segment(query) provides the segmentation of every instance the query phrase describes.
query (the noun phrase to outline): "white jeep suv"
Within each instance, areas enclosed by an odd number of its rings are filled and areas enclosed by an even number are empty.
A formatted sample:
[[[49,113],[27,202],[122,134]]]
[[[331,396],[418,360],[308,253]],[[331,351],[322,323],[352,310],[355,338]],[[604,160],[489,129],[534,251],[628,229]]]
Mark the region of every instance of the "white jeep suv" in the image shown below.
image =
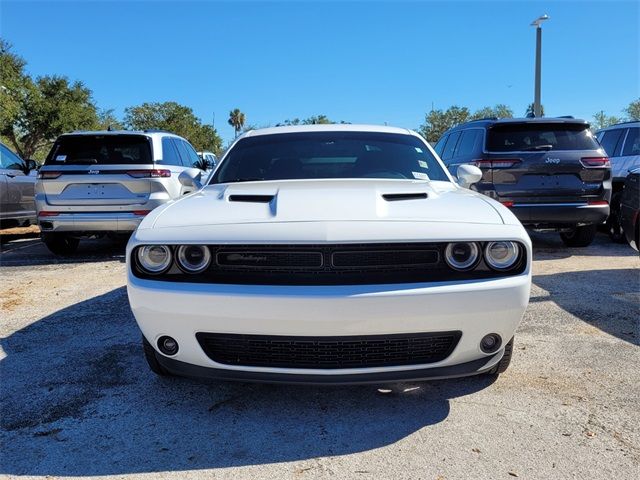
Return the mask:
[[[199,159],[194,148],[183,138],[168,132],[153,130],[139,131],[98,131],[76,132],[62,135],[56,140],[39,173],[36,188],[36,210],[43,241],[53,253],[61,255],[74,253],[81,237],[103,235],[128,237],[148,213],[158,206],[200,189],[203,171],[194,167]]]

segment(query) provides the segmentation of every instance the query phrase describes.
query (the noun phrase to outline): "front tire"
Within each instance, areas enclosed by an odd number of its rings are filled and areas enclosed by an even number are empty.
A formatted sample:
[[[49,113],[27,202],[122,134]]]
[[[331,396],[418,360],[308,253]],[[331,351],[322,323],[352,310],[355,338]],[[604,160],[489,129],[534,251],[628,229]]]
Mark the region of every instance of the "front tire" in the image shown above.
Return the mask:
[[[75,253],[79,245],[79,239],[66,234],[58,233],[44,233],[42,236],[42,240],[49,250],[56,255],[67,256]]]
[[[565,245],[568,247],[580,248],[589,246],[594,240],[597,230],[597,225],[587,225],[585,226],[580,226],[575,228],[570,232],[560,233],[560,236]]]
[[[497,376],[506,371],[509,366],[511,362],[512,355],[514,342],[514,336],[505,346],[504,354],[500,362],[487,372],[487,375],[493,376]]]
[[[622,192],[616,192],[612,197],[610,205],[610,214],[607,220],[606,225],[607,231],[611,240],[615,243],[626,243],[626,238],[621,223],[621,200]]]
[[[142,340],[143,351],[145,358],[151,371],[157,375],[163,377],[172,376],[172,374],[164,367],[160,364],[157,358],[157,354],[151,345],[143,335]]]

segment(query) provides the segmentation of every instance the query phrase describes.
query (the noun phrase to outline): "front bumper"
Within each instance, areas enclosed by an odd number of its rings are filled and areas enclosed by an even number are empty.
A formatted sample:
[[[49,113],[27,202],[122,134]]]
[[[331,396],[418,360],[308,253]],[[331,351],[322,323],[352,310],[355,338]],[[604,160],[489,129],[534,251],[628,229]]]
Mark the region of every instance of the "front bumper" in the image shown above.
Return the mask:
[[[72,213],[61,213],[55,216],[38,216],[38,224],[43,232],[133,232],[138,226],[144,218],[144,215],[139,215],[129,212],[77,212]]]
[[[177,283],[139,279],[129,272],[128,293],[132,311],[143,334],[156,351],[161,364],[174,373],[190,376],[274,382],[335,383],[359,383],[453,377],[477,374],[491,369],[502,358],[503,350],[489,355],[481,351],[479,345],[482,338],[489,333],[498,333],[505,344],[512,338],[528,303],[531,281],[529,270],[520,275],[491,280],[418,284],[327,286],[261,286]],[[300,336],[382,335],[404,333],[437,332],[461,330],[462,336],[453,352],[444,360],[428,364],[361,368],[327,369],[280,368],[228,365],[214,362],[205,354],[196,338],[197,332]],[[157,350],[157,339],[168,334],[179,343],[179,352],[169,358]]]
[[[533,203],[524,203],[520,204],[516,203],[510,209],[523,225],[546,226],[565,226],[569,227],[573,226],[595,224],[601,224],[606,220],[609,214],[609,205],[589,205],[585,203],[551,203],[547,204]]]

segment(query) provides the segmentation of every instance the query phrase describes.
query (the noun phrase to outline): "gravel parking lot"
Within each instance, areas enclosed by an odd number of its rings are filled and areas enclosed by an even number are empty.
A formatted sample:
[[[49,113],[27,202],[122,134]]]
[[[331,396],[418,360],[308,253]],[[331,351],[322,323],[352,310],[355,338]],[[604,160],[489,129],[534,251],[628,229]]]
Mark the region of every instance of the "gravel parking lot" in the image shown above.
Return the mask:
[[[159,379],[148,370],[139,346],[140,336],[127,303],[123,249],[105,241],[86,242],[77,256],[62,260],[51,256],[36,238],[16,240],[2,246],[0,277],[2,320],[0,324],[0,476],[89,476],[187,478],[346,478],[450,479],[465,478],[637,478],[640,471],[640,259],[628,245],[614,245],[601,235],[589,249],[565,249],[556,235],[535,235],[534,286],[530,304],[518,332],[512,367],[495,382],[479,377],[426,383],[347,387],[312,387],[200,382],[184,379]]]

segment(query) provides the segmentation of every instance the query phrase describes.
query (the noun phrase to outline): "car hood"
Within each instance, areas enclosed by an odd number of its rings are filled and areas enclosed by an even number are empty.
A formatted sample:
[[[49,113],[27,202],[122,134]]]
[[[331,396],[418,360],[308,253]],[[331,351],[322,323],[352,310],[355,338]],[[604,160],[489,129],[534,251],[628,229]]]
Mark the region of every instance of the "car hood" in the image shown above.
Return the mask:
[[[504,224],[503,219],[489,200],[477,193],[458,187],[450,182],[373,179],[352,179],[348,180],[302,180],[247,182],[209,186],[192,195],[153,212],[140,227],[152,228],[279,222],[328,222],[389,221],[436,222],[486,224]]]

